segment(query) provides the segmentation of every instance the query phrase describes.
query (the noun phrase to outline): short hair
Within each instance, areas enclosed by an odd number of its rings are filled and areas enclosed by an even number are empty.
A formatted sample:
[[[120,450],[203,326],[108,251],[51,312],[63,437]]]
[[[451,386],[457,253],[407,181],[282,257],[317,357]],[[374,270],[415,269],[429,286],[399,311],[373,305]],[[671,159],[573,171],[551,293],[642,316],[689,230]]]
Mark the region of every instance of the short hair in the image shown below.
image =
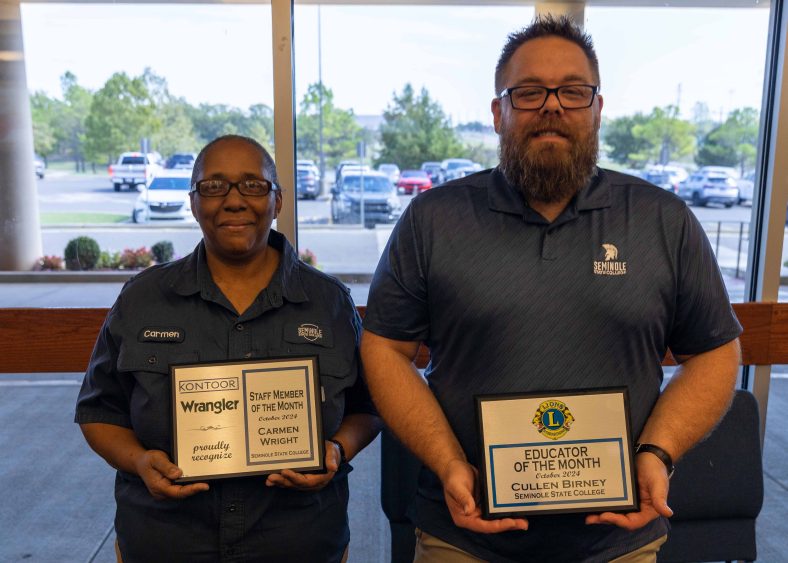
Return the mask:
[[[191,178],[191,184],[194,185],[202,175],[204,171],[204,161],[207,153],[215,145],[223,141],[234,140],[244,142],[255,148],[261,156],[263,168],[262,172],[268,180],[278,185],[278,177],[274,160],[269,153],[259,142],[252,138],[234,134],[228,134],[214,139],[204,146],[195,160]]]
[[[584,52],[590,64],[593,76],[599,86],[600,80],[599,65],[598,60],[591,37],[576,25],[566,16],[555,17],[551,14],[537,16],[529,26],[509,35],[500,55],[495,71],[495,96],[499,94],[503,88],[502,76],[506,66],[518,48],[528,41],[539,38],[548,37],[558,37],[569,41],[580,47]]]

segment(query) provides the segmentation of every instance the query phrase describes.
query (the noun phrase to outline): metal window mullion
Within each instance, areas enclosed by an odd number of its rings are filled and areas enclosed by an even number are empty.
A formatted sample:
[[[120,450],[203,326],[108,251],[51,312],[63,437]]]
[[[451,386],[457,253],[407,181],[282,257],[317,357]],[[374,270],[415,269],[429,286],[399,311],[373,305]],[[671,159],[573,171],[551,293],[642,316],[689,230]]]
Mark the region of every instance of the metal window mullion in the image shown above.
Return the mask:
[[[280,184],[284,188],[282,209],[277,219],[277,229],[287,237],[296,249],[298,248],[295,170],[295,127],[293,17],[293,0],[271,0],[272,14],[272,39],[274,110],[274,128],[275,158]]]
[[[788,46],[786,31],[788,27],[788,17],[783,0],[775,0],[771,5],[770,23],[758,151],[758,183],[754,192],[752,236],[750,240],[746,294],[748,301],[778,302],[783,245],[785,234],[786,209],[788,205],[788,160],[777,156],[788,154],[788,90],[785,86],[785,63]],[[752,391],[759,403],[761,419],[761,440],[765,435],[765,427],[771,371],[771,366],[754,366],[745,370],[742,379],[742,386]]]

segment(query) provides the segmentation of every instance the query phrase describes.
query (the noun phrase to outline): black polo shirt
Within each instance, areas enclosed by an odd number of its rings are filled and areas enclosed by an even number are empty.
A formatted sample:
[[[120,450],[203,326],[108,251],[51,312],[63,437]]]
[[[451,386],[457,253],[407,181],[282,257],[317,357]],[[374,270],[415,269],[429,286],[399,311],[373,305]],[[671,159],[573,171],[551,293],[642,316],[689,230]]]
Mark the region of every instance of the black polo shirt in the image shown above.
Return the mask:
[[[523,195],[508,184],[498,169],[482,172],[429,191],[413,200],[394,230],[372,281],[364,328],[391,339],[427,342],[432,356],[425,375],[471,463],[477,464],[478,441],[473,396],[480,394],[627,386],[630,395],[633,436],[638,437],[659,395],[662,378],[661,360],[669,347],[676,354],[695,354],[711,350],[737,337],[742,329],[734,317],[715,258],[700,224],[682,200],[639,179],[602,169],[552,224],[526,205]],[[663,519],[633,533],[607,526],[585,526],[582,516],[531,517],[530,531],[485,536],[454,528],[444,502],[441,487],[434,474],[423,472],[414,515],[418,527],[484,559],[496,561],[606,561],[648,543],[668,531]]]
[[[206,263],[204,243],[200,243],[192,254],[180,260],[145,270],[126,284],[103,324],[79,395],[75,420],[79,423],[108,423],[132,429],[145,448],[162,450],[172,457],[170,364],[301,355],[319,355],[320,377],[325,396],[322,408],[324,435],[331,438],[346,414],[374,411],[360,373],[357,342],[361,323],[347,289],[336,280],[300,262],[294,250],[282,235],[272,230],[268,244],[281,252],[281,262],[270,283],[240,317],[213,281]],[[346,509],[348,500],[347,475],[351,468],[345,463],[328,486],[318,492],[294,491],[265,486],[265,475],[212,481],[210,490],[179,501],[154,501],[139,477],[119,471],[116,478],[116,530],[125,563],[160,561],[208,562],[223,561],[339,561],[349,538]],[[184,335],[181,342],[152,341],[144,336],[145,328],[174,329]],[[301,324],[318,325],[323,337],[309,341],[298,328]]]

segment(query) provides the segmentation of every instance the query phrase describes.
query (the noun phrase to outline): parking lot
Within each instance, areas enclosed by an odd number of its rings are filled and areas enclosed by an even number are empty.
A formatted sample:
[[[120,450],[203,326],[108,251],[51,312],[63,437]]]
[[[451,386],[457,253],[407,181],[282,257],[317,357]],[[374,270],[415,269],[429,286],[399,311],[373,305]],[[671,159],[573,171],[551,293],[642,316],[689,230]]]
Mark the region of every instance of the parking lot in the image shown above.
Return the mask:
[[[172,242],[177,256],[183,256],[192,250],[201,237],[197,224],[192,221],[153,220],[137,225],[130,218],[139,192],[126,190],[115,192],[107,174],[73,174],[66,172],[54,172],[38,182],[38,196],[42,222],[43,255],[63,256],[67,242],[76,236],[87,235],[96,239],[102,249],[115,252],[130,248],[149,247],[163,239]],[[374,270],[393,226],[389,223],[378,223],[372,228],[362,228],[361,223],[334,225],[331,219],[330,195],[324,193],[314,200],[297,200],[298,228],[298,246],[302,251],[308,249],[316,255],[319,267],[328,273],[370,276]],[[734,279],[742,277],[747,264],[751,207],[736,205],[729,208],[713,204],[706,207],[691,207],[703,224],[721,265]],[[400,194],[399,199],[404,210],[414,196]],[[81,221],[81,214],[93,215],[90,221]],[[743,290],[731,287],[732,293]]]

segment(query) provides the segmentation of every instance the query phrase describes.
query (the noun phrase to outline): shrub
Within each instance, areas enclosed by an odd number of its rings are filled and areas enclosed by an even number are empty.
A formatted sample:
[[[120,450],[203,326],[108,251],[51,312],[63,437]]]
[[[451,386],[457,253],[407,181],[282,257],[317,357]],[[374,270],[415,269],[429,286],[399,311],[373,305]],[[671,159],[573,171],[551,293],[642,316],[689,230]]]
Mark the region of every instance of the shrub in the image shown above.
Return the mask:
[[[101,269],[119,269],[121,262],[120,260],[121,256],[120,252],[114,252],[102,251],[98,262],[97,267]]]
[[[317,260],[316,256],[310,249],[305,249],[299,253],[299,259],[306,264],[311,265],[309,266],[317,267]]]
[[[49,256],[44,256],[38,260],[36,269],[44,271],[51,270],[62,270],[64,267],[64,263],[62,258],[55,255]]]
[[[150,266],[153,261],[153,256],[150,250],[144,246],[137,249],[124,249],[120,257],[120,268],[127,269],[141,269]]]
[[[81,236],[69,241],[64,252],[66,266],[68,270],[91,270],[95,268],[100,258],[100,249],[98,243],[92,238],[85,236]]]
[[[159,241],[152,246],[151,250],[156,262],[160,264],[168,262],[173,259],[174,249],[172,242],[168,241]]]

